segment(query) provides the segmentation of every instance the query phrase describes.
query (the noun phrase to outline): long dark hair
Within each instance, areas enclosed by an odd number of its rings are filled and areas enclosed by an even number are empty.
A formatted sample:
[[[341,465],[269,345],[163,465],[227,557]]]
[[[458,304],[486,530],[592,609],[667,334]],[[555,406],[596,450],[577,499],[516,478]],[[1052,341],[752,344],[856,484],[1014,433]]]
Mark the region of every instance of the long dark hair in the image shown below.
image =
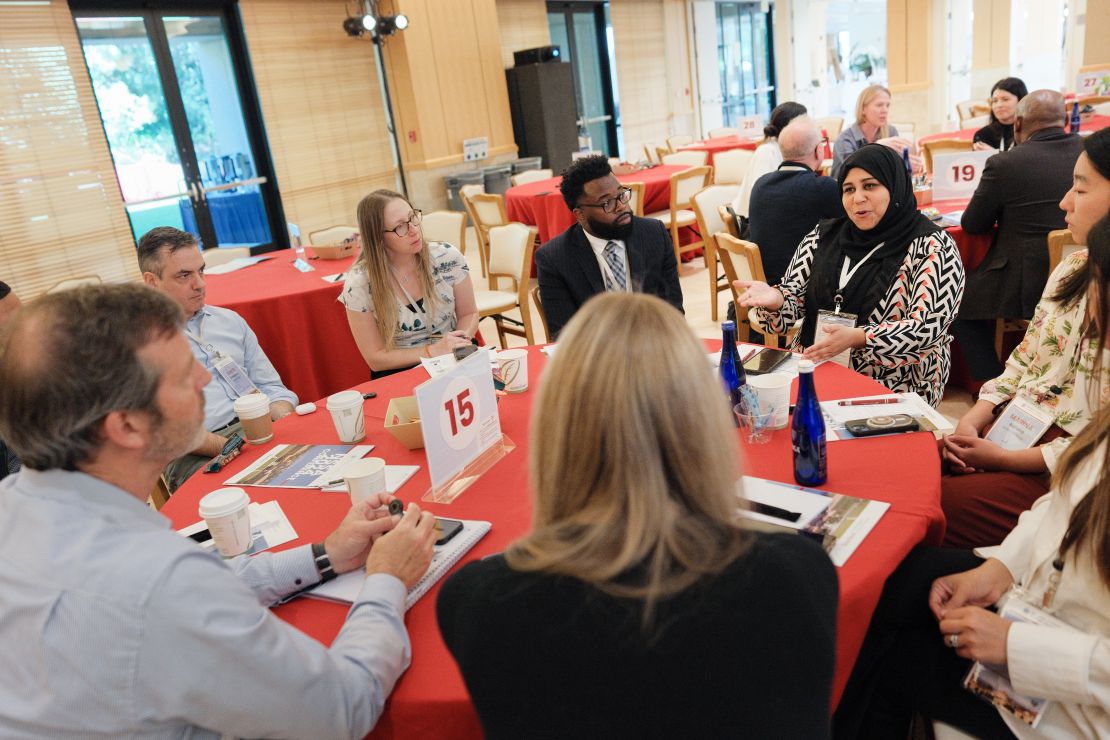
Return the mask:
[[[769,138],[777,138],[781,131],[796,117],[807,114],[807,108],[803,105],[799,103],[789,101],[776,106],[772,111],[768,125],[764,127],[764,135]]]
[[[1110,590],[1110,466],[1104,464],[1093,487],[1073,510],[1060,549],[1060,556],[1065,557],[1070,553],[1077,553],[1084,548],[1089,548],[1103,586]],[[1054,488],[1060,489],[1074,482],[1074,477],[1081,464],[1091,456],[1099,454],[1110,438],[1110,407],[1105,407],[1095,414],[1094,418],[1074,440],[1062,459],[1053,482]]]
[[[1028,91],[1026,85],[1021,79],[1014,77],[1008,77],[1002,79],[995,83],[990,92],[992,99],[995,92],[1000,89],[1016,96],[1019,101],[1027,95]],[[991,106],[990,117],[991,123],[1001,127],[1013,124],[1002,124],[996,117]]]

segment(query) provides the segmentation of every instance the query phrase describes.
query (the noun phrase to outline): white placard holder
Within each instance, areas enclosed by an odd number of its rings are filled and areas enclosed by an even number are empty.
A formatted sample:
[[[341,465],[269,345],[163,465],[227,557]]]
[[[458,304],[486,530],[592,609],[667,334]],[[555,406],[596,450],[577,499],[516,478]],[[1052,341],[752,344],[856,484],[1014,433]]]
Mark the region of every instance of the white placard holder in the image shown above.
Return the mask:
[[[1075,91],[1077,99],[1088,96],[1100,96],[1110,94],[1110,64],[1104,68],[1088,71],[1078,75]],[[1068,102],[1067,107],[1070,117],[1071,102]]]
[[[450,503],[499,460],[514,449],[515,445],[501,432],[497,401],[491,369],[489,349],[482,348],[446,372],[415,387],[414,393],[419,411],[431,486],[421,500],[439,503]]]
[[[741,137],[752,139],[762,138],[764,125],[762,117],[757,115],[743,117],[737,122]]]
[[[992,150],[988,151],[968,151],[933,155],[933,200],[938,200],[970,198],[978,186],[987,159],[999,152]]]

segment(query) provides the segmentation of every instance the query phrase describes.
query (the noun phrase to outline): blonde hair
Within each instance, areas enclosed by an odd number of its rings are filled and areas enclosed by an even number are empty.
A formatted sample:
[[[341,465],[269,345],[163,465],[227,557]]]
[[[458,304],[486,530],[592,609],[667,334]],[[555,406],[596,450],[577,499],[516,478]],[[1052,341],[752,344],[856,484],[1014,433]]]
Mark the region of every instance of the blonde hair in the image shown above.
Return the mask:
[[[578,311],[561,335],[559,352],[547,367],[532,415],[530,461],[534,507],[532,532],[512,544],[506,552],[507,564],[519,571],[538,571],[574,577],[614,596],[644,600],[643,627],[650,626],[656,602],[681,591],[707,575],[721,572],[744,551],[748,541],[738,524],[736,438],[720,383],[705,360],[705,351],[676,310],[657,297],[643,294],[609,293],[596,296]]]
[[[366,271],[373,305],[373,317],[386,349],[394,349],[399,321],[398,299],[392,287],[390,262],[386,252],[384,211],[388,204],[397,199],[408,202],[404,196],[394,191],[380,189],[372,192],[361,200],[357,208],[357,217],[362,247],[358,261]],[[425,309],[428,315],[427,325],[432,327],[439,304],[438,295],[435,290],[428,241],[424,240],[419,256],[418,265]]]
[[[880,94],[886,94],[888,98],[892,98],[890,90],[884,86],[877,84],[873,84],[864,89],[860,94],[857,100],[856,111],[856,124],[859,125],[865,123],[864,108]],[[886,138],[890,136],[889,124],[885,124],[879,128],[876,139]]]

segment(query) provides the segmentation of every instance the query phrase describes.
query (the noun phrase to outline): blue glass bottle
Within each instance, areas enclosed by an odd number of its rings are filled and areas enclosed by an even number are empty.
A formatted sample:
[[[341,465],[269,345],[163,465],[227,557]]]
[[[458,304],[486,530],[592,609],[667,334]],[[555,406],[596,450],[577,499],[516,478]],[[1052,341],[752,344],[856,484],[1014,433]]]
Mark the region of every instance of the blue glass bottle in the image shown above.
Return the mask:
[[[733,408],[742,401],[742,386],[747,383],[746,372],[740,359],[737,347],[737,336],[736,325],[734,321],[727,321],[722,323],[722,348],[719,366],[719,373],[723,387],[729,403],[729,415],[738,427],[739,422],[733,413]]]
[[[1070,118],[1070,132],[1074,134],[1078,134],[1081,128],[1081,124],[1079,108],[1079,103],[1074,101]]]
[[[792,422],[791,431],[795,480],[802,486],[819,486],[827,481],[826,431],[823,417],[815,390],[813,378],[814,365],[812,361],[802,359],[799,363],[798,390],[796,406]]]
[[[902,160],[908,174],[912,177],[912,168],[909,155],[909,149],[904,147],[902,150]]]

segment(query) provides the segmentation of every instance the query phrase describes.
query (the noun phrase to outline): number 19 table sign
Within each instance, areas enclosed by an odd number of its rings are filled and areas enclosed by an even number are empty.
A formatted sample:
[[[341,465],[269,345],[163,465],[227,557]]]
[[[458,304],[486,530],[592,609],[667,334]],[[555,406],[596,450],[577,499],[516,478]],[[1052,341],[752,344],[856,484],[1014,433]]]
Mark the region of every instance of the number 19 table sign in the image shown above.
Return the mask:
[[[970,198],[978,186],[987,158],[999,152],[992,150],[988,151],[968,151],[933,155],[933,200]]]
[[[502,439],[496,397],[488,349],[480,349],[448,371],[416,387],[414,393],[419,411],[432,488],[436,492],[449,485],[465,468]]]

